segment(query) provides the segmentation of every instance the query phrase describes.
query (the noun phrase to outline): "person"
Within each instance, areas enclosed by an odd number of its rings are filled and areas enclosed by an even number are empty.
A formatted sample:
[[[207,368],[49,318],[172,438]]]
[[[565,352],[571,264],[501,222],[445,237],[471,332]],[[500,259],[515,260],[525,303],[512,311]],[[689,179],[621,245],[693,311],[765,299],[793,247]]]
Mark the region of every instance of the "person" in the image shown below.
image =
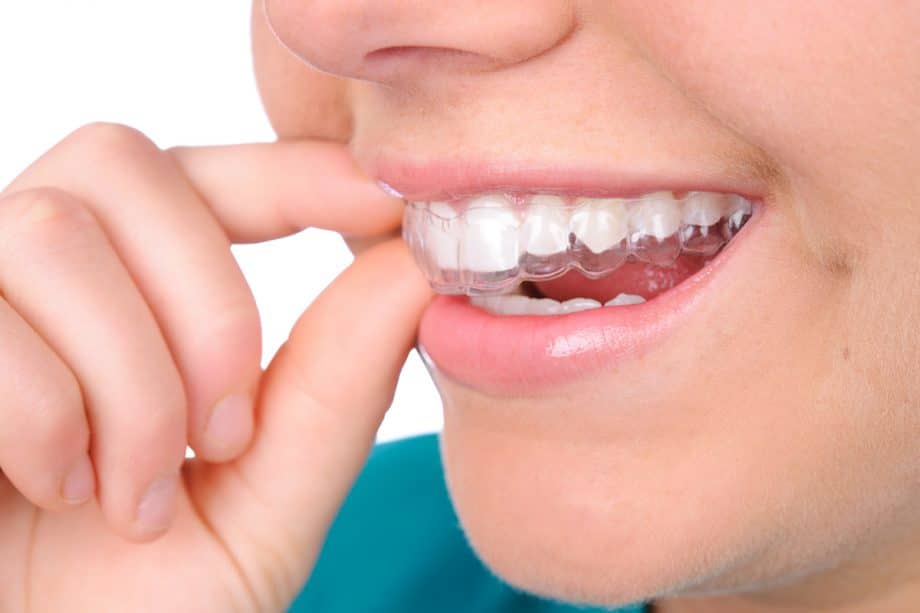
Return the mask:
[[[130,127],[97,123],[75,130],[0,193],[0,544],[3,611],[555,611],[587,606],[654,613],[809,611],[860,613],[920,610],[920,453],[920,285],[918,197],[920,193],[920,3],[674,2],[527,0],[386,2],[255,0],[252,45],[260,90],[277,143],[161,150]],[[304,313],[266,371],[261,369],[259,313],[228,246],[288,235],[309,225],[340,231],[356,253],[354,262]],[[371,448],[404,358],[418,341],[445,402],[443,433]],[[475,294],[545,265],[559,216],[576,215],[588,221],[562,236],[563,250],[581,247],[578,266],[605,266],[604,275],[526,280],[527,293],[491,298],[433,296],[431,288]],[[505,270],[506,226],[526,209],[529,238]],[[615,251],[621,199],[629,202],[627,263],[604,259]],[[725,197],[748,206],[740,217],[706,217]],[[407,200],[423,230],[406,229],[412,252],[399,236]],[[466,235],[432,234],[458,218]],[[466,240],[441,260],[440,240]],[[513,309],[550,309],[557,314],[510,314]]]

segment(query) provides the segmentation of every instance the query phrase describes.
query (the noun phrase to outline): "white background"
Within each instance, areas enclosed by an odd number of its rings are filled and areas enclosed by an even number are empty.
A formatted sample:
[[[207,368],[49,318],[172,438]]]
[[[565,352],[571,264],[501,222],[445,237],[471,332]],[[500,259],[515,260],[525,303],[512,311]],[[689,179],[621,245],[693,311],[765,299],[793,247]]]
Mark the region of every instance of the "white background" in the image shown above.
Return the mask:
[[[274,136],[262,111],[252,72],[249,44],[249,0],[162,0],[155,2],[116,0],[0,0],[0,187],[9,183],[22,169],[76,127],[94,121],[112,121],[133,125],[162,146],[271,141]],[[351,261],[350,254],[335,234],[309,229],[295,236],[256,245],[237,245],[232,248],[253,290],[262,316],[265,366],[285,339],[293,323],[313,297]],[[415,351],[402,374],[394,403],[378,435],[379,441],[441,429],[441,403]]]

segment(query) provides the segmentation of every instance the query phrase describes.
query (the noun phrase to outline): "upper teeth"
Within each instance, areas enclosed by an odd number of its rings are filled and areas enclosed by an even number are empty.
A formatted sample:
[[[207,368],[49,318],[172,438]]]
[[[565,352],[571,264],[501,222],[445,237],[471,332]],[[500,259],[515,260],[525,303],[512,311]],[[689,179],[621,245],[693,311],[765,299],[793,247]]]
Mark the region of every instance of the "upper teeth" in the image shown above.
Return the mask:
[[[549,195],[535,196],[525,212],[520,231],[521,243],[521,249],[533,255],[540,256],[547,256],[565,251],[568,247],[569,235],[567,213],[564,207],[564,202],[560,197]]]
[[[628,232],[626,202],[620,199],[604,199],[580,198],[574,202],[576,207],[571,215],[569,228],[576,238],[596,254],[601,253],[618,245],[626,239]]]
[[[634,235],[655,237],[661,242],[678,231],[681,221],[681,213],[680,208],[670,192],[658,192],[649,195],[638,201],[631,209],[630,222],[630,227]],[[689,201],[695,205],[696,200]]]
[[[504,196],[496,195],[481,196],[471,202],[464,216],[466,222],[461,231],[461,248],[459,254],[459,265],[461,269],[477,272],[488,272],[508,270],[516,268],[520,252],[518,236],[519,219],[516,211],[511,208],[511,203]]]
[[[436,267],[442,269],[458,269],[459,238],[452,225],[452,220],[458,216],[458,212],[446,202],[431,202],[429,208],[433,217],[427,226],[423,244],[433,259]]]
[[[753,211],[750,201],[738,195],[708,192],[691,192],[677,200],[671,192],[656,192],[637,198],[579,198],[572,200],[550,194],[534,195],[524,199],[524,206],[517,206],[512,198],[503,194],[487,194],[458,202],[413,202],[406,210],[404,234],[417,256],[425,259],[423,267],[436,289],[448,293],[475,293],[479,291],[499,291],[526,279],[543,279],[560,275],[570,268],[579,268],[594,276],[608,272],[626,260],[627,256],[661,265],[671,264],[682,251],[711,255],[737,232]]]
[[[687,224],[706,226],[715,224],[730,207],[729,199],[732,195],[706,192],[693,192],[686,197],[682,213],[682,221]]]

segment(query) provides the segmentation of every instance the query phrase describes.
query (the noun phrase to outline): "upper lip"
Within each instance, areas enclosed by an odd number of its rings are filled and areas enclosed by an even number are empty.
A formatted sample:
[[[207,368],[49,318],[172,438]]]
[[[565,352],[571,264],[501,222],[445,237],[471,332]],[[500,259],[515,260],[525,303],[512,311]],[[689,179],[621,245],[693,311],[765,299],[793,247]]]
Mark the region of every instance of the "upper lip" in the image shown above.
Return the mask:
[[[408,201],[424,201],[447,200],[489,192],[547,192],[585,196],[610,197],[630,197],[661,190],[680,191],[705,191],[734,193],[752,200],[762,200],[766,191],[765,181],[755,176],[739,176],[735,173],[706,171],[690,168],[652,170],[613,168],[602,165],[584,166],[566,166],[554,163],[507,160],[487,161],[471,159],[435,159],[421,160],[380,154],[365,168],[371,177],[393,189]]]

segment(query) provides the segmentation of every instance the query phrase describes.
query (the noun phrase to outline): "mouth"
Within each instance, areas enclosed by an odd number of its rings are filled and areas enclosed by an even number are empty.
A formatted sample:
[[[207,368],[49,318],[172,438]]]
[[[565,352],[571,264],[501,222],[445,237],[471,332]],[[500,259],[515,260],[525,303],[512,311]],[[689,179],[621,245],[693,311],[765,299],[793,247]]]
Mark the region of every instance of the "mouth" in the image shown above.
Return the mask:
[[[736,194],[697,192],[676,195],[671,192],[657,192],[634,198],[570,198],[549,194],[490,194],[447,201],[406,203],[403,234],[423,272],[437,293],[470,295],[472,304],[499,315],[559,315],[605,306],[615,307],[645,302],[672,288],[705,266],[745,225],[753,212],[753,202]]]
[[[745,239],[751,220],[759,217],[763,207],[759,198],[729,190],[652,190],[627,196],[605,193],[578,194],[568,190],[492,189],[462,196],[407,200],[402,233],[416,260],[438,297],[424,314],[418,340],[429,367],[464,385],[491,392],[530,393],[542,386],[574,381],[660,344],[713,292],[706,292],[724,263]]]

